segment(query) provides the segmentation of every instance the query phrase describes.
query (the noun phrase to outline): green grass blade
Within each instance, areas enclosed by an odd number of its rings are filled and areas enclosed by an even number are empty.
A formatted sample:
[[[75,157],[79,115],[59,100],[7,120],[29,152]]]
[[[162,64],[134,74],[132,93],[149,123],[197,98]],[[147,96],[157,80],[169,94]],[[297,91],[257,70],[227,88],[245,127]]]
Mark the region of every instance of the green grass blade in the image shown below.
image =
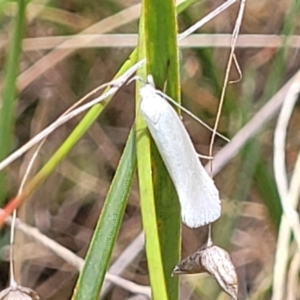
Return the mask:
[[[152,295],[155,300],[159,296],[162,300],[167,299],[167,291],[164,274],[159,235],[159,224],[155,208],[154,185],[152,177],[152,169],[150,137],[147,133],[146,125],[139,111],[140,103],[139,91],[140,83],[137,81],[136,88],[136,134],[137,138],[136,141],[138,168],[138,175],[140,195],[142,220],[145,236],[146,252],[148,263],[150,282],[152,290]],[[140,59],[145,58],[144,22],[143,19],[143,14],[140,22],[139,37],[138,55]],[[146,78],[147,73],[145,65],[138,73],[142,78]]]
[[[21,46],[25,24],[25,16],[27,1],[25,0],[18,0],[18,7],[15,21],[12,42],[9,48],[7,62],[5,69],[4,81],[5,81],[1,100],[0,119],[0,161],[11,151],[13,138],[14,126],[15,121],[14,118],[14,104],[16,96],[16,81],[19,69],[21,50]],[[0,205],[4,204],[3,203],[5,191],[4,174],[0,172]]]
[[[171,278],[172,271],[179,259],[180,240],[180,213],[179,204],[175,190],[163,163],[153,143],[150,143],[149,135],[144,122],[139,113],[139,99],[137,99],[137,148],[139,179],[143,225],[146,237],[146,248],[148,263],[153,299],[178,299],[178,278]],[[176,15],[173,1],[146,1],[144,3],[143,17],[141,21],[139,58],[143,58],[145,54],[147,61],[147,69],[139,73],[144,79],[147,73],[153,75],[157,88],[163,89],[164,83],[168,82],[166,92],[174,99],[178,101],[179,95],[178,63]]]
[[[125,149],[122,156],[114,178],[111,185],[100,217],[93,236],[86,258],[84,267],[81,273],[72,299],[81,300],[89,299],[90,300],[98,299],[105,275],[109,262],[114,244],[119,231],[120,225],[122,221],[128,197],[136,167],[136,157],[134,131],[131,130]]]
[[[159,235],[160,228],[157,213],[156,215],[154,191],[152,177],[150,143],[149,137],[145,132],[145,125],[140,115],[136,123],[137,145],[138,171],[142,218],[145,235],[146,249],[151,287],[152,291],[153,299],[162,299],[160,300],[168,299],[167,294],[167,289],[164,274],[161,245]]]

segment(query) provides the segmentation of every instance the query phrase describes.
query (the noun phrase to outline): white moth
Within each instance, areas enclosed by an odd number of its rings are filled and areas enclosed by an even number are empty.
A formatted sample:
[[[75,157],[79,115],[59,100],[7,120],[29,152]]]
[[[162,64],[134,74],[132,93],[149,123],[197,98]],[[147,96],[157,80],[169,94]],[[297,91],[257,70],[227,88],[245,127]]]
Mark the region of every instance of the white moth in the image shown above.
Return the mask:
[[[154,140],[169,173],[178,195],[181,207],[181,211],[182,221],[188,226],[192,228],[199,227],[213,222],[219,218],[221,214],[221,206],[218,191],[212,179],[205,170],[200,161],[190,138],[181,120],[171,105],[158,92],[151,84],[146,84],[140,88],[140,94],[142,98],[140,107],[150,132]]]

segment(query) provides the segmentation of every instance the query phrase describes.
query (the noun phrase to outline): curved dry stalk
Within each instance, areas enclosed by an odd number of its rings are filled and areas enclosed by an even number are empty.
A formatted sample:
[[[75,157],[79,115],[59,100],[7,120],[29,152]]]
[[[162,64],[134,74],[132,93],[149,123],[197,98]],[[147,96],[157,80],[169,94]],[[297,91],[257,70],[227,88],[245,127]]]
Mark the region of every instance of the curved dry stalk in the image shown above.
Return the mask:
[[[215,122],[211,139],[209,149],[209,156],[212,156],[213,148],[214,141],[217,134],[217,130],[222,110],[226,92],[227,86],[229,82],[229,75],[232,64],[234,61],[241,78],[241,71],[240,69],[234,53],[236,44],[240,29],[244,12],[246,0],[241,0],[240,8],[235,24],[231,40],[231,49],[227,65],[226,70],[221,96],[219,104]],[[208,235],[208,243],[211,242],[212,236],[211,224],[209,224]],[[210,173],[212,177],[213,170],[213,161],[209,161],[210,169]],[[230,1],[226,1],[228,2],[224,4],[226,4]]]
[[[285,163],[285,142],[287,127],[295,104],[298,98],[298,94],[300,90],[300,72],[299,70],[286,96],[278,121],[275,132],[274,143],[274,166],[275,178],[284,214],[282,217],[278,238],[276,252],[273,279],[273,293],[272,300],[278,300],[285,299],[286,283],[286,268],[288,260],[288,253],[290,234],[290,229],[291,227],[299,252],[300,246],[300,229],[299,216],[295,209],[298,201],[300,190],[300,184],[299,180],[300,172],[300,152],[299,152],[292,178],[289,191],[288,186]]]
[[[15,228],[17,216],[17,211],[15,210],[14,209],[13,213],[11,225],[10,238],[10,255],[9,259],[10,263],[10,287],[12,288],[18,285],[15,279],[14,266],[14,250],[15,232]],[[41,143],[36,150],[30,160],[27,168],[21,182],[20,187],[18,191],[18,195],[22,194],[23,189],[31,171],[34,163],[41,148],[43,144],[44,143]]]
[[[281,107],[285,96],[295,79],[297,75],[294,75],[268,102],[261,108],[243,128],[239,130],[231,140],[231,142],[222,148],[219,152],[214,155],[214,166],[213,170],[212,175],[215,176],[222,170],[231,159],[235,157],[246,143],[251,138],[261,130],[263,126],[271,120],[276,114]],[[205,169],[209,169],[209,164],[207,164]]]
[[[10,265],[9,273],[10,281],[9,288],[6,289],[8,292],[9,290],[16,291],[20,288],[21,289],[24,287],[19,286],[15,278],[15,269],[14,258],[14,254],[15,246],[14,248],[15,238],[15,229],[17,217],[17,211],[16,208],[13,212],[13,215],[11,219],[10,241],[9,261]],[[43,144],[43,141],[38,147],[31,158],[27,167],[25,173],[23,177],[18,191],[18,195],[22,194],[23,189],[28,178],[31,170],[39,152],[39,151]],[[33,291],[36,295],[36,299],[39,299],[38,295]]]
[[[240,71],[234,54],[235,48],[241,25],[246,3],[246,0],[241,0],[240,7],[237,18],[235,24],[234,31],[233,29],[231,44],[231,48],[227,65],[225,75],[224,81],[223,85],[219,104],[216,118],[214,126],[214,130],[211,139],[209,149],[209,156],[212,156],[213,146],[215,139],[217,129],[221,115],[223,105],[227,88],[229,81],[229,76],[232,64],[234,61],[236,65],[238,70]],[[213,169],[213,162],[210,162],[210,172],[212,175]]]

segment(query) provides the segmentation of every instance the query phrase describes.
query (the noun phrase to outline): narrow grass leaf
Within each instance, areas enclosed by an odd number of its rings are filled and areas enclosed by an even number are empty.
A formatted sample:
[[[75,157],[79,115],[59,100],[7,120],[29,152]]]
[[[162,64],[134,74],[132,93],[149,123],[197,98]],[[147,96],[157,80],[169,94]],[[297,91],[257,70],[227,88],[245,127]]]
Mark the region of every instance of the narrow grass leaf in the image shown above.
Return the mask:
[[[146,248],[153,299],[178,299],[178,278],[170,278],[174,265],[179,261],[180,237],[180,227],[181,221],[179,204],[175,190],[161,158],[155,146],[151,141],[143,119],[139,114],[139,99],[137,87],[137,148],[139,179],[143,225],[146,237]],[[143,4],[143,16],[141,20],[139,48],[139,59],[146,57],[147,67],[138,74],[144,79],[149,74],[153,75],[156,86],[162,90],[166,82],[166,93],[178,102],[179,95],[178,60],[176,15],[173,1],[151,1],[145,0]]]
[[[21,46],[25,24],[25,16],[27,1],[25,0],[18,0],[18,8],[15,21],[14,23],[12,41],[7,53],[8,56],[4,74],[4,82],[5,82],[3,90],[0,108],[0,161],[11,151],[13,138],[14,126],[15,121],[14,118],[14,106],[16,95],[16,81],[19,69],[21,50]],[[4,173],[0,172],[0,205],[2,205],[4,200],[5,190]]]
[[[147,130],[145,122],[140,113],[140,101],[139,90],[141,83],[137,81],[136,86],[136,115],[137,115],[135,124],[136,126],[136,144],[138,168],[138,176],[140,195],[142,219],[145,236],[145,242],[151,288],[152,290],[152,295],[154,299],[167,299],[167,291],[164,274],[159,235],[159,224],[155,208],[154,185],[152,175],[152,163],[150,137],[147,133]],[[143,14],[140,22],[139,35],[138,55],[139,59],[143,59],[146,55],[145,42]],[[138,75],[145,79],[147,75],[146,65],[139,70]]]
[[[110,259],[113,247],[116,240],[123,217],[136,166],[135,135],[133,130],[131,130],[128,140],[119,164],[114,178],[111,185],[101,214],[93,235],[83,269],[78,280],[72,299],[77,300],[94,300],[98,299]]]

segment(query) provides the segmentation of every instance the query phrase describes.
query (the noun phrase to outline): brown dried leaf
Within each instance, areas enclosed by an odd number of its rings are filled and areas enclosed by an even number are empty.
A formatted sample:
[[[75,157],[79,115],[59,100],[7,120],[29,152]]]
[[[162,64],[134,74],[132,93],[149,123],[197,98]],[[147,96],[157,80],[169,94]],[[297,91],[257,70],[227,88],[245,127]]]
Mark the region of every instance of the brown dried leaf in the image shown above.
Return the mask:
[[[30,289],[30,288],[19,286],[15,286],[17,287],[9,287],[4,290],[0,292],[0,300],[40,300],[40,299],[36,292]]]
[[[199,249],[194,253],[179,263],[174,269],[172,275],[189,274],[207,272],[214,277],[225,292],[227,293],[235,300],[237,299],[238,287],[238,282],[236,272],[229,255],[225,250],[212,244]]]

